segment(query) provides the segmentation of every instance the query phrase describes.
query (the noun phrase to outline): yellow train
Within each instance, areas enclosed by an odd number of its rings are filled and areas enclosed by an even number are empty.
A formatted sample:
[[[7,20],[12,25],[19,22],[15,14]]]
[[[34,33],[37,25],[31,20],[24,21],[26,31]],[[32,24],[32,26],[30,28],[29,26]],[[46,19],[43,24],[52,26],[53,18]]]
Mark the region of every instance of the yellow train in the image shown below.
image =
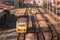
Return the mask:
[[[37,13],[35,9],[32,9],[31,12],[34,16],[36,13]]]
[[[27,18],[19,18],[16,23],[16,32],[21,33],[26,33],[27,31]]]

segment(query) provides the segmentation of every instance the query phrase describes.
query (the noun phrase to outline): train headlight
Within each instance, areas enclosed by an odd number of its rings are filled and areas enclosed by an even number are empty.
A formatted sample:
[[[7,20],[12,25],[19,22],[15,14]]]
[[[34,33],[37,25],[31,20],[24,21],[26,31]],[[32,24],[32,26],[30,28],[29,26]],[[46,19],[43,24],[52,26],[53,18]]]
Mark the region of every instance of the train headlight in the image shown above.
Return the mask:
[[[17,30],[20,31],[20,29]]]

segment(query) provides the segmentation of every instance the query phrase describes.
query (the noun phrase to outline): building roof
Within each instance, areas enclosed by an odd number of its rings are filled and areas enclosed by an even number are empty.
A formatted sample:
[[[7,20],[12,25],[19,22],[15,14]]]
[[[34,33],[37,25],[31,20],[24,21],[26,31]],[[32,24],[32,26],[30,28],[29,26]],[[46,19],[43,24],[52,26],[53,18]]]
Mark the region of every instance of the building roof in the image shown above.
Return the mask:
[[[7,10],[9,11],[15,9],[11,6],[9,6],[2,4],[0,4],[0,19],[3,15],[7,14],[2,11]]]
[[[0,9],[12,10],[15,8],[13,6],[3,5],[5,4],[0,4]]]

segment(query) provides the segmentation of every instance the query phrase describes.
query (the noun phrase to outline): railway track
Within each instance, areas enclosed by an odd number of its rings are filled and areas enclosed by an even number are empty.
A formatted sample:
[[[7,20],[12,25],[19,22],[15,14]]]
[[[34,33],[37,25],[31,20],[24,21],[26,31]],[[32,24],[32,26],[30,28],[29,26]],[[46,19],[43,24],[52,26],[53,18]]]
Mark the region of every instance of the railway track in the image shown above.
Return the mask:
[[[6,30],[3,32],[2,32],[0,36],[0,40],[16,40],[16,36],[17,38],[18,33],[15,32],[17,31],[13,30],[9,29],[11,30]],[[20,14],[20,16],[25,14],[26,8],[25,9],[21,9],[15,10],[16,14],[14,15],[18,17]],[[10,23],[9,25],[11,25]],[[19,11],[20,10],[22,11]],[[22,14],[21,15],[21,13],[22,13]],[[13,26],[12,25],[12,27],[13,27]],[[15,28],[14,27],[14,29],[15,29]],[[15,34],[15,35],[14,36],[14,34]]]
[[[53,38],[56,34],[58,34],[57,31],[54,27],[56,27],[57,22],[51,17],[50,13],[45,12],[43,8],[27,8],[27,9],[26,8],[24,12],[22,11],[23,13],[20,14],[19,12],[20,15],[17,16],[21,16],[21,14],[23,15],[27,15],[28,16],[28,30],[27,30],[27,33],[24,34],[19,34],[14,31],[12,32],[13,34],[12,35],[16,34],[16,36],[14,36],[15,39],[9,39],[9,38],[6,38],[9,37],[9,35],[11,35],[10,33],[9,34],[8,33],[6,37],[3,38],[3,40],[59,40],[59,38],[58,35],[56,36],[56,38]],[[31,12],[32,9],[35,9],[38,12],[34,15]],[[2,40],[2,38],[0,40]],[[19,11],[20,12],[20,11]],[[54,15],[54,14],[53,14]],[[15,33],[14,32],[15,32]],[[3,35],[4,36],[4,35]],[[4,39],[5,38],[5,39]]]
[[[49,23],[50,27],[54,29],[55,31],[53,33],[59,34],[59,28],[57,24],[59,23],[56,21],[56,19],[55,21],[53,17],[55,17],[55,16],[51,17],[53,16],[51,15],[48,14],[52,14],[54,13],[47,13],[48,12],[50,11],[46,10],[48,11],[45,13],[47,14],[42,14],[47,20]],[[42,8],[43,12],[45,11],[43,10]],[[58,38],[57,40],[59,40]],[[48,18],[48,16],[49,16],[49,17]],[[57,17],[58,17],[58,16],[57,15]]]

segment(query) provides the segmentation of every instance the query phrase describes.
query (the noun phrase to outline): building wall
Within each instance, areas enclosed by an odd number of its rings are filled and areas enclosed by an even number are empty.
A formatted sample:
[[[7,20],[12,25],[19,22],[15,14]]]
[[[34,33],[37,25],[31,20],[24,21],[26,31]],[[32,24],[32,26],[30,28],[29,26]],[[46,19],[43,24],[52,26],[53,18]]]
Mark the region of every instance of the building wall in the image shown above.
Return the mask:
[[[42,5],[43,5],[43,1],[45,0],[28,0],[24,0],[24,3],[29,3],[33,4],[34,1],[37,3],[35,4]],[[40,2],[39,3],[39,1],[40,1]]]
[[[43,4],[44,0],[34,0],[36,1],[36,4],[40,5],[38,6],[43,6]]]
[[[60,2],[60,0],[44,0],[45,3],[48,3],[53,1],[54,2]]]
[[[24,0],[24,3],[28,3],[33,4],[33,1],[35,0]]]

